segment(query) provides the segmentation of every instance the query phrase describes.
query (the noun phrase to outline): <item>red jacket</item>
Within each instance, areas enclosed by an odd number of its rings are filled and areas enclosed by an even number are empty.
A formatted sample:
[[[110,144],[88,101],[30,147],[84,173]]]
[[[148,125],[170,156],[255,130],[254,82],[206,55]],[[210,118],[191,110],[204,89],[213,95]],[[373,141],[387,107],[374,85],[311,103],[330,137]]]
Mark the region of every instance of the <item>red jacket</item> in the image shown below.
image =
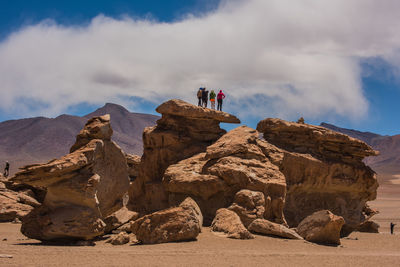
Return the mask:
[[[219,92],[217,96],[217,100],[221,100],[225,98],[225,95],[221,92]]]

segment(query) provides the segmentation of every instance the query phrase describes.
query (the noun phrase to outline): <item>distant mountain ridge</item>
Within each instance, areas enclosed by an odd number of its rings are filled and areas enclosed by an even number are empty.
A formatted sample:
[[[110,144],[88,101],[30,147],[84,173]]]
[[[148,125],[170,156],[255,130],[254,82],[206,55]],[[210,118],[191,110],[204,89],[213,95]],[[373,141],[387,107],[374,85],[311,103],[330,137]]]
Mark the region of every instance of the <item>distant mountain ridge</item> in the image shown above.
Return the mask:
[[[114,131],[113,140],[127,153],[141,155],[143,150],[142,143],[142,133],[144,128],[155,125],[156,121],[160,117],[154,115],[128,112],[128,110],[118,104],[107,103],[102,107],[93,112],[82,117],[64,114],[54,118],[38,117],[0,122],[0,166],[4,169],[4,163],[7,159],[11,165],[11,173],[15,173],[18,167],[34,163],[42,163],[47,161],[64,155],[68,153],[70,147],[75,141],[76,136],[90,117],[110,114],[111,118],[111,125]]]
[[[383,173],[394,174],[400,174],[400,135],[388,136],[384,136],[377,134],[369,132],[363,132],[355,130],[338,127],[334,125],[322,122],[320,126],[342,133],[346,134],[354,138],[360,139],[368,144],[376,150],[380,152],[380,156],[366,158],[365,163],[369,165],[374,169],[378,170]]]

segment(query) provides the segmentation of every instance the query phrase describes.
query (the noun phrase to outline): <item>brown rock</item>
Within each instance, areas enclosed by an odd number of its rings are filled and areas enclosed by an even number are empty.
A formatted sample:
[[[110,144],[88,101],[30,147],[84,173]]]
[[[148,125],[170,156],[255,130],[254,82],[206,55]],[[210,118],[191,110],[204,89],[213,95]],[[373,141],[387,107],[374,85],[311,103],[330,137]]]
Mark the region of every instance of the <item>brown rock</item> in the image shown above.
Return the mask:
[[[206,153],[201,153],[170,166],[164,174],[163,183],[169,196],[170,206],[180,202],[184,198],[189,196],[198,202],[204,216],[205,224],[210,224],[218,209],[229,207],[233,201],[236,193],[241,190],[245,189],[262,192],[264,199],[257,200],[257,207],[253,215],[258,216],[262,213],[259,202],[268,199],[270,205],[265,205],[264,218],[280,223],[285,223],[283,212],[283,206],[286,190],[285,178],[275,163],[284,156],[282,152],[258,138],[258,131],[245,126],[241,126],[224,135],[215,143],[207,148]],[[250,203],[248,207],[239,208],[237,204],[232,209],[243,211],[253,205]],[[247,211],[249,216],[254,211]],[[244,219],[245,225],[250,222]],[[263,153],[269,152],[268,157]]]
[[[329,244],[340,245],[340,232],[343,225],[345,221],[344,221],[343,217],[334,215],[334,214],[327,210],[323,210],[316,212],[307,217],[298,225],[297,230],[298,234],[308,241],[316,243]]]
[[[47,188],[47,193],[43,205],[31,212],[28,217],[23,219],[22,231],[27,237],[43,240],[89,239],[102,234],[105,228],[103,219],[122,207],[122,199],[129,186],[129,182],[125,155],[119,147],[109,139],[112,132],[109,121],[109,116],[92,118],[78,136],[76,144],[71,148],[73,152],[59,159],[53,160],[45,164],[37,164],[24,167],[14,176],[12,181]]]
[[[131,230],[136,236],[138,240],[145,244],[168,243],[166,242],[186,241],[195,240],[201,230],[201,225],[199,219],[199,213],[198,215],[199,208],[193,200],[185,200],[182,204],[182,206],[175,207],[153,213],[140,218],[132,223],[131,224]]]
[[[138,177],[140,164],[141,162],[141,157],[136,155],[126,154],[126,158],[128,167],[128,171],[129,177],[131,182],[135,180]]]
[[[112,236],[105,242],[110,243],[113,245],[122,245],[126,244],[130,242],[130,237],[127,233],[123,232],[120,233]]]
[[[265,235],[269,235],[287,238],[292,239],[304,239],[294,231],[280,224],[277,224],[264,219],[257,219],[253,221],[252,222],[248,228],[251,232]]]
[[[265,203],[264,194],[261,192],[257,192],[245,189],[244,189],[236,193],[234,200],[232,204],[228,209],[233,211],[238,214],[243,224],[246,228],[256,219],[260,218],[264,218],[265,208]]]
[[[26,195],[3,188],[4,189],[0,189],[0,222],[13,222],[16,218],[20,219],[26,215],[33,210],[33,207],[40,204],[34,199]]]
[[[373,221],[366,221],[362,223],[361,223],[358,228],[357,230],[360,232],[373,233],[379,233],[379,231],[380,225],[377,223]]]
[[[286,219],[290,227],[295,227],[307,216],[319,210],[327,209],[344,218],[346,222],[342,229],[343,236],[358,228],[359,224],[366,220],[370,217],[363,211],[367,201],[375,200],[378,185],[375,172],[365,165],[362,161],[364,157],[378,154],[363,142],[343,134],[332,131],[325,128],[311,125],[289,122],[277,119],[265,119],[258,124],[257,129],[264,133],[264,138],[284,151],[282,161],[276,161],[286,179],[287,189],[284,211]]]
[[[130,211],[125,207],[122,207],[121,209],[115,212],[107,217],[103,220],[106,225],[104,232],[107,233],[111,232],[112,230],[116,229],[130,221],[136,220],[139,216],[138,212]]]
[[[143,134],[143,142],[144,150],[140,165],[138,178],[132,184],[129,191],[129,209],[147,213],[167,208],[169,205],[168,200],[168,196],[162,184],[162,179],[165,171],[169,165],[174,164],[181,160],[188,158],[205,151],[207,147],[213,143],[223,135],[226,131],[219,127],[219,122],[236,123],[240,122],[235,116],[222,112],[203,108],[192,105],[181,100],[174,99],[166,102],[159,106],[156,110],[162,114],[162,118],[157,121],[157,126],[146,128]]]
[[[212,231],[217,232],[222,232],[226,234],[228,238],[241,239],[253,239],[254,237],[244,226],[241,221],[238,215],[234,212],[224,208],[220,208],[216,213],[216,215],[211,225]]]

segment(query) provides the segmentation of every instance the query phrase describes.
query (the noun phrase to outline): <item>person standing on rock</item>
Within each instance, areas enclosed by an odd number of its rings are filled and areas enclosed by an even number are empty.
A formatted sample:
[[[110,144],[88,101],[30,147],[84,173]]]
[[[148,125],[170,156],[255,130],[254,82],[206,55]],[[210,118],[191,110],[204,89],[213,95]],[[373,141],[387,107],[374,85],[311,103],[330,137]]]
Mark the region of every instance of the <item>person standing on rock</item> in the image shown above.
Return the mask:
[[[394,227],[396,224],[395,225],[392,221],[390,224],[390,231],[393,236],[394,233]]]
[[[9,175],[9,168],[10,166],[8,161],[6,161],[4,172],[4,177],[8,177]]]
[[[215,90],[211,90],[210,94],[209,95],[210,102],[211,104],[211,108],[215,110],[215,101],[216,95],[214,91]]]
[[[203,107],[207,108],[208,101],[208,97],[209,91],[205,89],[207,88],[203,88],[202,99]]]
[[[225,99],[225,95],[223,94],[222,90],[220,90],[217,96],[217,100],[218,104],[217,105],[217,110],[218,110],[222,111],[222,107],[223,99]]]
[[[198,102],[198,106],[202,106],[202,100],[203,88],[199,88],[198,92],[197,93]]]

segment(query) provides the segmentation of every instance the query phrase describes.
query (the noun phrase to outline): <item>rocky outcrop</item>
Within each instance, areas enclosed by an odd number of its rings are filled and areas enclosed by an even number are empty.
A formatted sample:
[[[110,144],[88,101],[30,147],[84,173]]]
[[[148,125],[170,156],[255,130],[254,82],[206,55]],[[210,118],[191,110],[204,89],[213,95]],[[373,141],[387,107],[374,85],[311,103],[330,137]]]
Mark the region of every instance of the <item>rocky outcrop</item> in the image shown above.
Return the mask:
[[[109,233],[113,230],[118,228],[123,225],[131,221],[132,221],[136,220],[139,216],[138,212],[130,211],[125,207],[122,207],[121,209],[115,212],[103,219],[103,220],[106,225],[104,232]]]
[[[282,159],[283,153],[273,145],[259,139],[257,131],[245,126],[241,126],[224,135],[215,143],[207,148],[206,152],[198,154],[168,167],[163,178],[163,183],[168,194],[171,206],[189,196],[198,203],[202,211],[206,224],[209,225],[218,209],[230,207],[237,192],[243,189],[261,192],[262,193],[253,193],[246,191],[239,193],[235,203],[231,208],[239,213],[245,224],[249,224],[253,218],[257,218],[263,215],[267,219],[279,223],[285,223],[283,209],[286,190],[285,178],[277,165]]]
[[[166,102],[159,106],[156,111],[162,114],[162,118],[157,121],[156,127],[150,127],[145,129],[143,135],[143,142],[144,150],[140,165],[138,178],[131,185],[129,193],[130,200],[129,207],[133,210],[143,213],[147,213],[158,210],[164,209],[168,207],[168,197],[162,184],[162,180],[165,170],[172,164],[202,152],[227,132],[219,127],[220,122],[231,123],[240,123],[239,119],[234,116],[224,112],[207,109],[189,104],[181,100],[174,99]]]
[[[342,235],[346,235],[357,228],[362,223],[370,217],[365,213],[366,202],[375,199],[378,185],[375,172],[362,162],[364,157],[377,155],[377,152],[363,142],[345,135],[327,129],[322,127],[285,121],[277,119],[265,119],[258,124],[257,129],[262,133],[266,141],[277,146],[285,152],[279,168],[285,177],[287,185],[287,191],[284,212],[289,226],[295,227],[307,216],[317,211],[327,209],[344,218],[346,223],[342,229]]]
[[[126,244],[130,242],[130,235],[125,232],[121,232],[115,235],[113,235],[105,242],[107,243],[111,243],[113,245],[122,245]]]
[[[141,159],[142,158],[136,155],[126,154],[126,158],[128,167],[128,174],[131,182],[132,182],[137,178],[139,174],[139,170]]]
[[[90,119],[78,136],[76,142],[71,149],[71,153],[59,159],[53,160],[45,164],[39,164],[26,166],[13,177],[13,181],[46,188],[47,192],[43,204],[35,209],[24,218],[21,230],[24,235],[31,238],[43,240],[90,239],[103,234],[106,226],[103,219],[122,207],[122,199],[129,186],[129,181],[125,156],[121,149],[111,140],[112,130],[110,126],[110,117],[106,115]]]
[[[224,208],[220,208],[216,213],[216,215],[211,225],[212,231],[217,232],[221,232],[227,235],[228,238],[239,239],[253,239],[254,237],[244,226],[241,221],[238,215],[234,212]]]
[[[233,211],[238,214],[243,224],[247,228],[256,218],[264,218],[265,208],[265,203],[264,194],[261,192],[257,192],[245,189],[244,189],[236,193],[234,200],[232,204],[228,209]]]
[[[201,231],[201,214],[197,214],[200,210],[196,203],[192,200],[186,199],[180,206],[158,211],[140,218],[137,220],[131,223],[131,232],[134,233],[139,241],[144,244],[151,244],[195,240]]]
[[[10,181],[1,174],[0,175],[0,222],[11,222],[22,219],[26,215],[36,207],[40,206],[40,203],[36,200],[37,195],[33,192],[29,186],[20,184],[16,184]]]
[[[304,239],[299,235],[293,230],[288,228],[283,225],[274,223],[264,219],[257,219],[253,221],[252,222],[248,228],[251,232],[259,234],[276,236],[291,239]]]
[[[314,213],[306,218],[297,226],[297,230],[298,234],[308,241],[316,243],[327,244],[340,245],[340,235],[341,229],[345,221],[344,221],[343,217],[334,215],[334,214],[327,210],[323,210]]]

